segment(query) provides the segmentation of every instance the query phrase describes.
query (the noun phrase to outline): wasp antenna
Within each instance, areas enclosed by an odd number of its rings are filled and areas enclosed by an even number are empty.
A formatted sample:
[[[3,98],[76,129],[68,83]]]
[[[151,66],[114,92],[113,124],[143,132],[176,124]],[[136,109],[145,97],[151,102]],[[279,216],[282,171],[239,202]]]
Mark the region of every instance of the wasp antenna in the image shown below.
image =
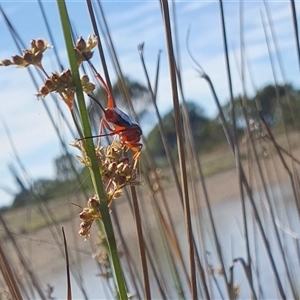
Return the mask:
[[[114,99],[110,91],[110,90],[107,85],[103,78],[97,71],[93,64],[88,60],[87,61],[88,63],[91,68],[95,74],[95,75],[98,79],[104,88],[107,94],[108,98],[108,107],[110,108],[114,108],[116,107]]]
[[[107,94],[108,98],[108,105],[106,105],[110,108],[115,108],[115,102],[111,93],[107,85],[102,77],[97,71],[93,65],[89,62],[92,68],[95,73],[97,78],[98,78],[105,90]]]
[[[111,94],[109,89],[107,85],[102,77],[97,71],[93,64],[88,60],[87,61],[88,63],[92,69],[96,76],[99,80],[104,88],[107,94],[109,95]]]
[[[105,111],[105,110],[101,103],[93,96],[93,95],[89,94],[88,95],[91,99],[97,103],[102,110],[104,113]]]
[[[111,95],[110,91],[107,85],[102,77],[97,71],[93,64],[91,63],[89,59],[86,55],[85,53],[82,53],[85,58],[85,59],[88,63],[90,67],[93,71],[98,79],[99,79],[105,90],[109,97]]]

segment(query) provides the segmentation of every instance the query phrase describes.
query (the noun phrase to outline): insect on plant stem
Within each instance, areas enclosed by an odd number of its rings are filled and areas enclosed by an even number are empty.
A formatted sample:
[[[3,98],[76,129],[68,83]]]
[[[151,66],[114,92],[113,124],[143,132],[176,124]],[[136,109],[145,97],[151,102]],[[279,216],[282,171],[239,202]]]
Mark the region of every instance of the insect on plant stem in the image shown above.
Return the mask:
[[[140,127],[136,122],[132,121],[130,117],[123,111],[116,107],[115,101],[107,85],[101,75],[97,71],[91,62],[87,60],[95,75],[102,85],[105,90],[107,94],[107,108],[104,108],[100,102],[93,96],[89,94],[89,97],[97,103],[100,107],[104,113],[104,117],[100,120],[100,134],[94,136],[82,138],[83,139],[99,137],[108,136],[118,135],[122,144],[130,149],[134,152],[133,158],[135,161],[135,166],[140,155],[142,147],[141,139],[142,131]],[[103,127],[105,127],[110,133],[103,133]]]

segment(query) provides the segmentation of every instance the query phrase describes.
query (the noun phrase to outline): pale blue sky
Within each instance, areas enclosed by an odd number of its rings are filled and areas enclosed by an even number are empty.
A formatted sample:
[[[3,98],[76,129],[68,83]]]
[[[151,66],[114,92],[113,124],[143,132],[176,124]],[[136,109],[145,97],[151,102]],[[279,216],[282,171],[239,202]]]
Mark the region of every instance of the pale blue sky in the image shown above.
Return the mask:
[[[31,81],[26,70],[13,67],[2,68],[0,70],[0,99],[2,106],[0,118],[5,121],[10,130],[20,155],[33,180],[42,177],[54,176],[53,159],[61,154],[59,143],[42,105],[41,101],[47,101],[50,105],[54,117],[67,143],[75,139],[69,133],[56,110],[53,101],[50,97],[38,101],[34,95],[37,91]],[[103,6],[123,72],[131,78],[145,84],[145,81],[137,49],[138,43],[145,42],[145,57],[152,81],[155,74],[155,66],[158,50],[162,49],[158,102],[162,115],[172,108],[168,64],[163,25],[158,1],[103,1]],[[185,41],[188,28],[191,28],[190,45],[192,52],[212,79],[221,102],[225,103],[228,99],[228,92],[220,24],[219,1],[199,1],[176,1],[178,21],[178,29],[181,55],[182,75],[186,99],[191,99],[203,107],[209,116],[214,116],[216,112],[209,89],[204,81],[199,79],[186,49]],[[255,85],[259,88],[273,81],[260,13],[266,17],[263,1],[244,1],[244,32],[247,57],[251,63]],[[290,1],[268,1],[283,62],[287,82],[299,87],[299,72],[291,16]],[[29,45],[30,39],[41,38],[49,39],[37,1],[2,1],[1,5],[25,43]],[[233,88],[235,96],[242,91],[238,70],[240,63],[240,44],[239,1],[225,1],[224,6],[233,80]],[[93,33],[88,16],[85,1],[68,1],[69,14],[76,31],[85,38]],[[1,122],[0,127],[1,146],[0,167],[1,186],[6,186],[15,189],[7,164],[15,161],[4,127]],[[67,69],[68,63],[61,31],[56,1],[43,1],[55,39],[60,57]],[[16,48],[2,17],[0,15],[0,59],[8,58],[12,55],[20,53]],[[48,72],[58,70],[52,49],[45,53],[44,64]],[[12,197],[0,189],[0,206],[11,202]],[[246,76],[248,94],[253,94],[248,72]],[[283,80],[279,70],[276,57],[276,75],[282,84]],[[96,53],[94,65],[102,72]],[[114,70],[109,62],[110,76],[115,79]],[[63,111],[68,115],[67,109],[61,101]],[[297,12],[299,13],[300,5],[296,3]],[[235,61],[235,55],[238,60],[238,67]]]

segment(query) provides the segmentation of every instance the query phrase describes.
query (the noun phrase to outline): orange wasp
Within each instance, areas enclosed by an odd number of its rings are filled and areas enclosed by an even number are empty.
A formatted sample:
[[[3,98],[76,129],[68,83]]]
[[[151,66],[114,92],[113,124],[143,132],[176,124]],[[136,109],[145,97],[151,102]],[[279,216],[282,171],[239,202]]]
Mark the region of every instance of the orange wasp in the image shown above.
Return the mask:
[[[85,137],[88,138],[99,137],[106,136],[119,135],[121,143],[129,148],[134,152],[133,158],[136,162],[139,157],[143,145],[140,142],[142,131],[139,125],[131,120],[129,116],[125,113],[116,107],[115,101],[107,85],[104,80],[91,63],[88,61],[96,76],[99,80],[104,88],[107,94],[107,108],[104,108],[99,101],[89,94],[89,96],[100,106],[104,113],[104,118],[101,119],[100,124],[100,134],[92,137]],[[101,134],[103,126],[111,133]]]

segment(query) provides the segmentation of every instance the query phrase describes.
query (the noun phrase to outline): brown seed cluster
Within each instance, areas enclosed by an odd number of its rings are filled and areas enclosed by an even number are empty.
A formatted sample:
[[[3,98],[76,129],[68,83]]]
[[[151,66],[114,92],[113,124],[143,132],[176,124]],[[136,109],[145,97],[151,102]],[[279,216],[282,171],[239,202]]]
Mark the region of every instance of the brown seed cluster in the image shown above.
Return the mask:
[[[79,217],[82,221],[80,225],[80,228],[79,233],[81,236],[85,236],[86,239],[89,238],[90,232],[91,227],[95,219],[102,219],[99,209],[99,199],[95,196],[91,198],[87,201],[88,206],[82,209],[84,210],[79,214]]]
[[[35,40],[32,40],[30,45],[30,49],[23,50],[23,54],[22,56],[16,55],[12,56],[12,60],[6,59],[5,59],[0,62],[0,66],[6,66],[15,65],[22,68],[30,65],[34,65],[42,69],[42,63],[43,54],[47,49],[51,48],[47,41],[44,39],[39,39]]]
[[[45,98],[49,93],[54,92],[59,93],[62,99],[68,106],[70,110],[73,110],[75,91],[76,93],[76,88],[73,82],[72,74],[70,70],[66,70],[58,74],[57,72],[53,73],[51,77],[47,78],[44,84],[40,89],[37,95],[39,97]],[[82,90],[88,94],[95,90],[95,86],[93,83],[89,82],[89,79],[87,75],[83,75],[81,78]]]
[[[107,197],[107,206],[110,207],[113,200],[118,198],[123,194],[122,190],[125,186],[134,185],[139,185],[142,183],[137,180],[137,170],[135,166],[135,161],[127,155],[126,147],[116,140],[114,140],[111,144],[105,147],[97,147],[95,150],[99,165],[100,171],[102,176],[103,182]],[[93,220],[102,218],[99,209],[99,199],[95,197],[90,199],[88,201],[88,205],[79,215],[82,221],[80,228],[79,234],[87,238],[90,234],[90,230]],[[80,162],[89,167],[90,163],[89,159],[82,145],[79,141],[70,144],[81,151],[82,156],[77,158]],[[98,210],[95,214],[95,209]],[[91,204],[93,204],[92,209],[91,208]],[[93,199],[93,202],[90,201]]]
[[[137,180],[137,170],[135,166],[135,161],[128,157],[126,149],[119,141],[115,140],[109,145],[105,148],[97,148],[96,152],[99,162],[101,166],[103,183],[104,183],[107,194],[108,202],[108,206],[110,206],[113,200],[120,197],[122,194],[122,190],[125,186],[134,185],[140,185],[140,181]]]
[[[86,41],[81,37],[78,39],[74,48],[76,54],[77,60],[78,65],[79,65],[84,61],[86,61],[92,58],[93,54],[93,52],[91,51],[98,43],[98,38],[94,35],[90,36],[89,35],[87,41]]]
[[[72,75],[70,70],[66,70],[60,73],[55,72],[48,78],[46,80],[43,86],[41,87],[37,96],[42,98],[46,97],[49,93],[54,92],[59,93],[61,96],[63,100],[68,106],[71,111],[73,108],[74,98],[74,94],[76,90],[76,88],[74,84],[73,83]]]
[[[23,50],[23,56],[16,55],[12,56],[12,60],[6,59],[0,61],[0,66],[6,66],[15,65],[18,67],[26,67],[33,65],[39,68],[47,77],[37,96],[44,98],[50,93],[55,92],[59,94],[64,102],[66,103],[70,110],[73,110],[76,88],[73,82],[72,74],[70,70],[65,70],[60,73],[54,71],[50,77],[44,69],[42,63],[43,54],[47,49],[51,48],[47,41],[44,39],[31,40],[30,48]],[[98,41],[96,36],[93,35],[88,37],[86,42],[81,36],[77,41],[74,50],[76,54],[78,66],[84,61],[88,60],[92,57],[93,53],[91,50],[97,45]],[[84,75],[81,80],[83,91],[89,94],[95,89],[95,85],[89,81],[88,75]]]
[[[89,79],[90,78],[86,75],[83,75],[81,78],[81,83],[83,91],[87,94],[91,94],[95,89],[95,84],[90,82]]]

